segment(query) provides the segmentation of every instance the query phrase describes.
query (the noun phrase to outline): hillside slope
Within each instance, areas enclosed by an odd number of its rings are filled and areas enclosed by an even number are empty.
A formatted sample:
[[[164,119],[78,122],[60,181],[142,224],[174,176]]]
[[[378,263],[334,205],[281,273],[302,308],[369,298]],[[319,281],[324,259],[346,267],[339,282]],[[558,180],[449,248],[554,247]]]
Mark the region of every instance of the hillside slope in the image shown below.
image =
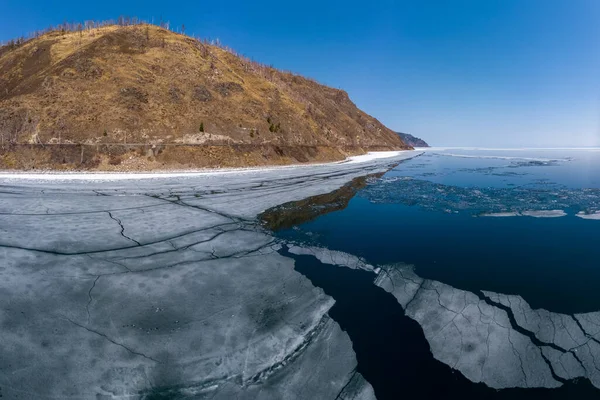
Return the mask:
[[[56,31],[48,33],[19,45],[0,47],[0,134],[2,142],[0,153],[0,168],[59,168],[144,169],[213,166],[234,166],[334,160],[371,150],[409,149],[396,134],[356,107],[344,91],[327,87],[305,78],[258,64],[219,47],[152,25],[118,26],[112,25],[78,32]]]
[[[401,138],[405,144],[409,146],[416,147],[430,147],[429,144],[422,139],[407,133],[397,132],[397,133]]]

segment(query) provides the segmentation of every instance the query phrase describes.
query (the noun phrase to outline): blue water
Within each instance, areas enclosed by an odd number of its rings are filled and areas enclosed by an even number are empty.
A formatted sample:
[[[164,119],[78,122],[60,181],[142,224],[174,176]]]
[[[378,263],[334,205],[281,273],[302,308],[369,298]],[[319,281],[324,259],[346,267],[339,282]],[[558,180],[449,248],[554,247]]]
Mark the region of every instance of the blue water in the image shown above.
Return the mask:
[[[443,282],[458,288],[471,291],[486,290],[500,293],[521,295],[532,307],[565,313],[600,311],[600,220],[588,220],[576,217],[577,212],[591,213],[600,210],[600,150],[437,150],[433,149],[419,157],[403,162],[379,179],[374,179],[352,199],[345,209],[321,216],[315,220],[278,233],[282,238],[342,251],[364,257],[368,262],[378,265],[401,262],[414,265],[418,276]],[[540,210],[563,210],[567,216],[556,218],[510,217],[484,217],[486,213],[539,211]]]
[[[507,187],[523,185],[536,185],[545,184],[562,185],[572,188],[600,188],[600,149],[578,150],[472,150],[450,149],[437,150],[431,149],[423,156],[405,163],[389,173],[388,176],[404,176],[427,180],[432,182],[467,187]]]

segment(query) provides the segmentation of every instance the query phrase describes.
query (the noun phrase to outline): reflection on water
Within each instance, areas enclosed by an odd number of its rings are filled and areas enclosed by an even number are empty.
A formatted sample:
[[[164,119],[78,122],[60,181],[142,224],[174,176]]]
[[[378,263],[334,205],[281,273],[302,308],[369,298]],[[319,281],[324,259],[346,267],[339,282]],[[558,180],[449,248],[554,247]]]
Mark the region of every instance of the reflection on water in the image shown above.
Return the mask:
[[[259,219],[262,221],[264,226],[273,231],[292,228],[297,225],[311,221],[322,215],[335,211],[342,210],[347,207],[348,203],[356,194],[359,190],[364,188],[369,180],[379,178],[384,175],[382,173],[358,177],[346,184],[339,189],[332,192],[321,195],[314,196],[298,201],[289,202],[272,208],[259,215]]]

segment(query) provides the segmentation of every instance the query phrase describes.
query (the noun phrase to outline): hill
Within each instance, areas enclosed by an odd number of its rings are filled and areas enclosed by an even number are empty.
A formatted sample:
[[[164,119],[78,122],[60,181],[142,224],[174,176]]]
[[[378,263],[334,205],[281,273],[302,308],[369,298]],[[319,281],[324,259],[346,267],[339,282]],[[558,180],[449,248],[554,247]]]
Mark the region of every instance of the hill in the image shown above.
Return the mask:
[[[412,147],[430,147],[428,143],[421,139],[410,134],[399,132],[397,132],[397,133],[405,144]]]
[[[210,44],[154,25],[137,24],[53,30],[22,43],[11,43],[0,48],[0,168],[107,169],[153,169],[221,166],[239,166],[337,160],[367,151],[409,148],[397,135],[374,118],[359,110],[344,91],[324,86],[306,78],[259,64],[218,45]]]

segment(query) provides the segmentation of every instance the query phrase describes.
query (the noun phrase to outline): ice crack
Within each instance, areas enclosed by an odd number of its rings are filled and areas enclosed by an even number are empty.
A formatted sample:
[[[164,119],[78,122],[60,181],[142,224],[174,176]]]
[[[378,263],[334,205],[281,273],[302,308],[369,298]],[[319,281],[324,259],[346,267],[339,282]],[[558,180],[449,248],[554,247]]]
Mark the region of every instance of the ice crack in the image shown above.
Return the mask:
[[[126,235],[125,235],[124,231],[125,229],[120,219],[114,217],[110,211],[106,211],[110,217],[112,219],[118,223],[121,229],[120,234],[125,238],[135,243],[139,246],[142,246],[141,243],[134,239]]]

